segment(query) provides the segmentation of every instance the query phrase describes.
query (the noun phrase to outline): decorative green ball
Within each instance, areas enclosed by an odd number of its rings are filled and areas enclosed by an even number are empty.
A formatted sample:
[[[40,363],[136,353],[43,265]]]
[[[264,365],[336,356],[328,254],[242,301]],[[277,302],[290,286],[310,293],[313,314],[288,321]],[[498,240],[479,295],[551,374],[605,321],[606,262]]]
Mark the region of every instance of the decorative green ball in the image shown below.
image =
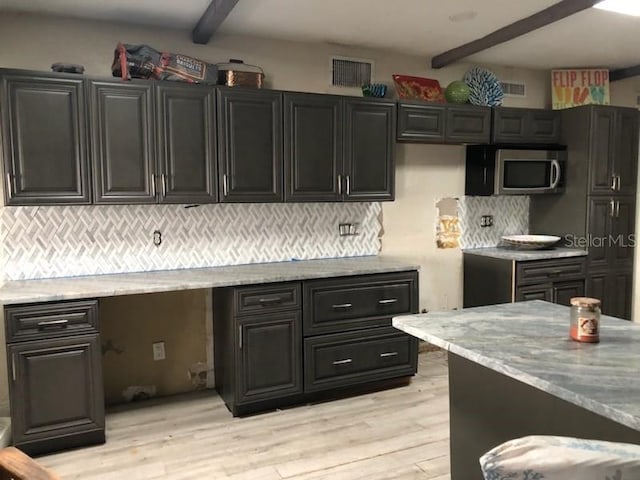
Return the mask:
[[[445,91],[445,97],[448,102],[451,103],[463,104],[468,102],[469,98],[470,92],[469,88],[465,82],[457,80],[450,83],[447,87]]]

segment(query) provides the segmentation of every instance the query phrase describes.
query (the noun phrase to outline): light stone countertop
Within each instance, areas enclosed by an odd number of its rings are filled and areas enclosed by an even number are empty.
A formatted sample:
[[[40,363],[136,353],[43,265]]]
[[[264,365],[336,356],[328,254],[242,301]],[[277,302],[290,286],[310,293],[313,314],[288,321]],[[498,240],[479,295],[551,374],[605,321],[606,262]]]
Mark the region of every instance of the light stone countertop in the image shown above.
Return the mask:
[[[471,308],[454,311],[401,316],[392,318],[394,327],[467,359],[629,427],[640,430],[640,324],[605,316],[601,318],[600,344],[589,344],[572,341],[569,337],[569,307],[536,300]]]
[[[151,293],[267,283],[367,274],[418,270],[420,266],[388,257],[376,256],[295,261],[230,266],[114,274],[13,281],[8,281],[0,286],[0,303],[4,305],[88,298],[108,297],[122,295]]]
[[[586,256],[588,252],[582,249],[560,247],[551,249],[533,250],[522,250],[506,247],[489,247],[463,250],[463,253],[502,259],[518,261],[524,261],[550,259]]]

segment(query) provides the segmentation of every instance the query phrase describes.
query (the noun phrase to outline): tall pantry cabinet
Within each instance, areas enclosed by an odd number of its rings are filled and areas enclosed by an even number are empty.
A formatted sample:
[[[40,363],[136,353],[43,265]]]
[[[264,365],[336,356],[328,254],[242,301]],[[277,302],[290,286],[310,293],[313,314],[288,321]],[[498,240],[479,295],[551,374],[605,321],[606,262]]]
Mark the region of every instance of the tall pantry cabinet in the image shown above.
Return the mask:
[[[588,249],[586,295],[602,299],[602,313],[630,320],[631,316],[637,178],[639,112],[632,108],[590,105],[562,111],[562,141],[568,147],[568,162],[566,170],[566,192],[561,195],[531,196],[530,231],[560,235],[566,245]]]

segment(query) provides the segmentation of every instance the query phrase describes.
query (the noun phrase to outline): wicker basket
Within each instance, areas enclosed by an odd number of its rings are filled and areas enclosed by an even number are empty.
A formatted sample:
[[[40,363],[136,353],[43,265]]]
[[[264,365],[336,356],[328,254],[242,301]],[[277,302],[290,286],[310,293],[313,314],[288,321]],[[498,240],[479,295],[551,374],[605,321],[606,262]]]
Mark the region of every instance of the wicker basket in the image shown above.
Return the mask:
[[[218,70],[218,84],[229,86],[237,86],[261,88],[263,83],[264,73],[261,67],[245,64],[240,60],[231,59],[228,63],[217,64]]]

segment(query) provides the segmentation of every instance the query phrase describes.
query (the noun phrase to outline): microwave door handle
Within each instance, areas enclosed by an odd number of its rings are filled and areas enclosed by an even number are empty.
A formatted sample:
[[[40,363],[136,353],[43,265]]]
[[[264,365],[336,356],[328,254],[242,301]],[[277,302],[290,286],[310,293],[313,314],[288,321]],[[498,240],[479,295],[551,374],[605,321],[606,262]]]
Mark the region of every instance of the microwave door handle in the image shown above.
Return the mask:
[[[551,164],[552,168],[551,173],[551,183],[550,188],[554,189],[558,186],[560,179],[560,165],[558,161],[556,160],[552,160]]]

